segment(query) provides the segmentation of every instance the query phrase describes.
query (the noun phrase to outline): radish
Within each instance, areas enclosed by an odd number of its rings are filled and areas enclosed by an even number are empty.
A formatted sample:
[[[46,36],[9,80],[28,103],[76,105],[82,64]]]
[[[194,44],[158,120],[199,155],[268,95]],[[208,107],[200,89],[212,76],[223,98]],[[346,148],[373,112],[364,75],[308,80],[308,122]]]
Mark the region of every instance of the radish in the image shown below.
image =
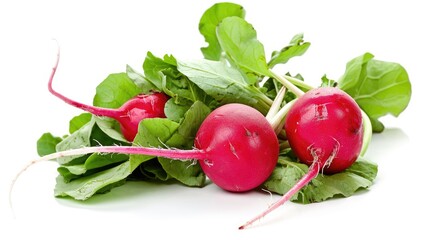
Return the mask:
[[[32,162],[19,173],[15,179],[32,164],[61,157],[79,155],[98,152],[104,153],[140,154],[164,157],[183,161],[197,159],[203,170],[211,181],[223,189],[234,192],[244,192],[259,186],[270,176],[276,165],[279,153],[279,144],[277,136],[269,122],[260,112],[253,108],[243,104],[231,103],[219,107],[211,112],[202,123],[196,134],[194,142],[196,148],[191,150],[171,149],[154,148],[133,146],[110,146],[88,147],[57,152],[40,158]]]
[[[51,94],[59,98],[68,104],[98,116],[103,116],[112,118],[118,121],[120,125],[121,131],[127,141],[133,141],[138,131],[138,126],[140,121],[146,118],[157,118],[155,117],[165,118],[164,107],[168,99],[166,94],[159,92],[154,92],[150,94],[140,94],[132,98],[122,105],[120,108],[116,109],[97,107],[77,102],[59,93],[52,88],[52,84],[55,73],[58,66],[60,54],[58,50],[57,60],[51,74],[48,84],[48,88]]]
[[[309,171],[285,194],[281,198],[262,213],[246,223],[238,228],[243,229],[249,226],[289,200],[292,196],[317,176],[319,172],[330,174],[341,172],[353,164],[360,154],[363,142],[363,124],[361,111],[354,99],[340,89],[332,87],[320,87],[322,88],[312,89],[299,97],[290,109],[286,116],[285,128],[287,137],[292,150],[297,155],[298,159],[309,166]]]

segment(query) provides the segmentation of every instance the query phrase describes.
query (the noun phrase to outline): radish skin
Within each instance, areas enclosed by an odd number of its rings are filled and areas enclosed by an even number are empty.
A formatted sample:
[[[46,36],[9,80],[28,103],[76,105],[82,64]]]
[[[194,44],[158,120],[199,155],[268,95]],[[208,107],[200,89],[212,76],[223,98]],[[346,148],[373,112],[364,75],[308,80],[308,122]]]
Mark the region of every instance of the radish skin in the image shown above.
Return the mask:
[[[49,92],[66,103],[70,105],[95,115],[109,117],[118,121],[125,139],[132,142],[138,131],[138,125],[140,121],[146,118],[157,118],[155,117],[165,118],[164,108],[168,98],[164,93],[158,92],[154,92],[150,94],[140,94],[132,98],[122,105],[120,108],[116,109],[97,107],[81,103],[71,99],[54,90],[52,84],[59,63],[60,55],[59,47],[58,50],[56,62],[52,70],[48,84],[48,88]]]
[[[210,180],[224,190],[235,192],[242,192],[251,190],[261,185],[271,174],[277,163],[279,151],[279,144],[277,136],[266,118],[258,110],[243,104],[226,104],[212,111],[203,122],[196,134],[194,142],[196,149],[189,150],[156,148],[133,146],[109,146],[87,147],[56,152],[42,157],[30,163],[19,172],[11,184],[10,194],[18,177],[30,166],[38,162],[45,161],[67,156],[77,156],[92,153],[108,153],[139,154],[169,158],[182,161],[193,160],[198,160],[201,167]]]
[[[355,101],[348,95],[340,89],[332,87],[322,87],[309,91],[296,100],[286,116],[285,130],[287,138],[292,150],[297,156],[299,160],[309,166],[309,170],[295,185],[276,202],[263,212],[239,227],[239,229],[244,229],[248,227],[288,201],[295,194],[317,176],[319,172],[331,174],[343,171],[354,163],[361,152],[363,143],[363,123],[361,110]]]

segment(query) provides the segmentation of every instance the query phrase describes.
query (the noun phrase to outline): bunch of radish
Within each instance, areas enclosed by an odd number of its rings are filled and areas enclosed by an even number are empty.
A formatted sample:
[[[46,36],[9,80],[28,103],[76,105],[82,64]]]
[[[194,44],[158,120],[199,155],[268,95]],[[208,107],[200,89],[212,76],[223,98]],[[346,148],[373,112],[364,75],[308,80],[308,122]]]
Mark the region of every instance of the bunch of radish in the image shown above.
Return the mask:
[[[151,156],[168,158],[172,161],[184,161],[197,162],[209,180],[224,190],[231,192],[244,192],[259,188],[269,179],[278,164],[280,155],[285,146],[294,154],[299,162],[308,165],[308,172],[276,202],[260,214],[238,228],[245,229],[291,199],[294,195],[320,174],[330,175],[345,171],[365,152],[372,132],[371,122],[378,119],[370,119],[353,97],[338,87],[324,86],[313,88],[298,79],[276,73],[270,69],[278,62],[285,63],[292,57],[301,55],[306,49],[297,44],[297,50],[291,55],[281,56],[288,48],[284,49],[267,64],[262,47],[256,39],[256,34],[250,25],[234,15],[228,21],[243,32],[243,38],[237,38],[243,49],[234,48],[236,42],[216,42],[216,49],[204,48],[203,54],[218,61],[205,60],[200,62],[186,65],[191,77],[180,71],[180,65],[172,56],[161,59],[156,59],[150,55],[151,64],[157,63],[154,79],[160,79],[159,88],[147,94],[138,94],[116,109],[98,107],[80,103],[65,96],[53,89],[52,85],[59,61],[59,51],[47,85],[50,93],[68,104],[97,116],[112,118],[119,124],[121,133],[131,146],[89,146],[73,149],[59,150],[53,153],[43,156],[27,165],[12,182],[11,188],[21,173],[34,163],[71,156],[81,156],[93,153],[104,153]],[[167,118],[165,111],[168,101],[175,100],[174,104],[188,104],[189,99],[180,101],[176,99],[177,93],[168,88],[169,77],[174,78],[175,83],[182,88],[189,87],[195,102],[201,94],[211,105],[210,114],[202,121],[192,139],[193,149],[186,149],[150,147],[142,147],[135,140],[143,121],[158,118]],[[222,8],[235,9],[238,16],[244,15],[241,7],[234,4],[224,3],[214,6],[207,13],[222,14],[216,18],[206,18],[207,21],[224,18]],[[257,87],[258,83],[263,86],[263,78],[269,79],[274,87],[276,95],[268,97],[262,89]],[[216,26],[211,21],[211,25],[200,24],[200,27],[209,32],[209,40],[229,31],[207,30],[203,26]],[[250,49],[257,49],[250,54],[256,59],[249,59],[242,56]],[[254,107],[258,102],[257,97],[265,104],[259,109]],[[293,100],[285,98],[286,90],[293,94]],[[247,92],[258,97],[244,96]],[[229,41],[233,37],[223,36]],[[268,113],[260,113],[269,108]],[[261,56],[257,56],[258,49]]]

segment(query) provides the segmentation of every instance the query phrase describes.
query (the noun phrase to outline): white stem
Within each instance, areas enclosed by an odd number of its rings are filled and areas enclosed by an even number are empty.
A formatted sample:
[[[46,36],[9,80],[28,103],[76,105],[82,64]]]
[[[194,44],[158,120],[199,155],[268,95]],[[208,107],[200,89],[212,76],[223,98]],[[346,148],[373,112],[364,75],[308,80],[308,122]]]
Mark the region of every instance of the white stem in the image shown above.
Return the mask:
[[[285,117],[287,113],[295,102],[297,100],[295,99],[293,100],[289,102],[285,105],[277,112],[275,116],[269,119],[267,119],[275,131]]]
[[[266,116],[266,118],[270,123],[270,119],[272,119],[276,114],[279,110],[282,102],[285,95],[286,91],[285,87],[283,86],[279,91],[276,96],[274,100],[272,105],[271,106],[269,111]]]

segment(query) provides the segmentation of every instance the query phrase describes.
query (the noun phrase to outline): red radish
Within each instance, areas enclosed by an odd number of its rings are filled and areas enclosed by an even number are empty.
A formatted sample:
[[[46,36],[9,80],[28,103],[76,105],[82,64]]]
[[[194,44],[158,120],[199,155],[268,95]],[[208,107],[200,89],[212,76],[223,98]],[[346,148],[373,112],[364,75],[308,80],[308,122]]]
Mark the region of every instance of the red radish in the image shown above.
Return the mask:
[[[253,108],[243,104],[228,104],[220,107],[211,112],[202,123],[198,131],[194,142],[196,149],[190,150],[151,148],[132,146],[111,146],[91,147],[69,150],[48,155],[30,163],[21,173],[31,165],[37,162],[53,159],[65,156],[79,155],[98,152],[103,153],[111,153],[140,154],[165,157],[180,160],[190,160],[197,159],[206,175],[217,185],[223,189],[235,192],[242,192],[250,190],[262,184],[270,175],[274,169],[278,160],[279,148],[279,143],[276,135],[273,129],[267,120],[260,112]]]
[[[292,150],[297,156],[300,161],[310,166],[308,172],[280,199],[261,214],[240,227],[239,229],[244,229],[263,217],[287,201],[297,192],[314,178],[321,172],[331,174],[343,171],[355,162],[358,157],[362,147],[363,141],[363,125],[361,111],[354,99],[340,89],[332,87],[322,87],[309,91],[300,97],[296,101],[287,114],[285,126],[286,134]]]
[[[53,68],[48,84],[48,88],[51,93],[68,104],[98,116],[103,116],[112,118],[118,121],[125,139],[132,142],[138,131],[138,125],[140,121],[146,118],[157,118],[155,117],[165,118],[164,109],[165,104],[169,98],[164,93],[156,92],[147,95],[143,94],[138,95],[132,98],[122,105],[120,108],[116,109],[97,107],[80,103],[64,96],[53,89],[52,84],[55,73],[58,66],[60,53],[58,52],[56,64]]]

